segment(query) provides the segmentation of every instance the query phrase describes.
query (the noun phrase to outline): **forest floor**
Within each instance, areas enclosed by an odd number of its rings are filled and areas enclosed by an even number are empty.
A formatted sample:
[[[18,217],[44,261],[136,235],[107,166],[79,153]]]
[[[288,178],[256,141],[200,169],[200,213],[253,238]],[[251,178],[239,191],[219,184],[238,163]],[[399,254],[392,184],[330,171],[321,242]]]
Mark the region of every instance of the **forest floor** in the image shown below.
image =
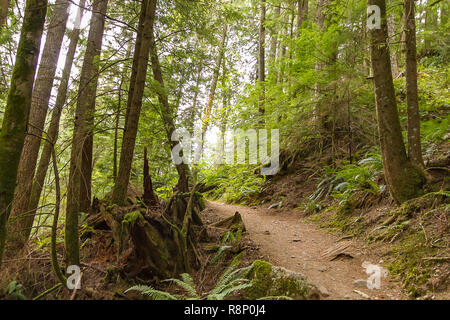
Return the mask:
[[[240,213],[242,217],[247,230],[247,236],[255,243],[264,259],[273,264],[304,274],[308,281],[316,285],[321,292],[323,299],[393,299],[408,299],[402,291],[399,283],[389,277],[381,281],[381,286],[379,290],[364,289],[355,287],[354,282],[360,279],[366,280],[368,277],[362,265],[365,261],[375,264],[383,264],[382,253],[360,241],[356,239],[349,240],[341,239],[336,235],[328,233],[301,216],[301,210],[279,209],[269,209],[262,207],[246,207],[208,201],[207,207],[209,213],[224,218],[234,215],[236,211]]]

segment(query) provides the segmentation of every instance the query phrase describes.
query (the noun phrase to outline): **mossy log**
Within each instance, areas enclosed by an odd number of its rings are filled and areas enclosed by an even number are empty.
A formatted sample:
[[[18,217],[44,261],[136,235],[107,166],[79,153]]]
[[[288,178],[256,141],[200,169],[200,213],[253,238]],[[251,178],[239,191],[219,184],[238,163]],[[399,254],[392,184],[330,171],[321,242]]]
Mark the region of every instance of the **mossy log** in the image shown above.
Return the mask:
[[[146,207],[141,200],[133,205],[126,207],[120,207],[104,202],[100,202],[97,213],[89,218],[90,224],[94,229],[111,230],[117,252],[118,270],[125,278],[138,278],[150,280],[170,278],[184,272],[189,272],[200,265],[200,254],[197,248],[198,242],[204,240],[206,234],[200,213],[205,207],[203,196],[194,189],[191,193],[177,193],[172,196],[165,207]]]

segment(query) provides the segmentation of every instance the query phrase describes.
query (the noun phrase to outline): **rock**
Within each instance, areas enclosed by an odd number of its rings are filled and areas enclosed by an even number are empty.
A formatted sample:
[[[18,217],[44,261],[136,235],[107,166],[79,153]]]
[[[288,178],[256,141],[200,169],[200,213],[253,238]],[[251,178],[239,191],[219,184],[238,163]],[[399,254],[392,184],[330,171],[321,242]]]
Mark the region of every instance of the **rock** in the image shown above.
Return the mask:
[[[322,297],[327,297],[329,296],[329,292],[327,290],[324,286],[319,285],[318,288],[319,292]]]
[[[257,260],[253,262],[253,267],[250,271],[247,277],[251,282],[252,286],[248,288],[242,293],[244,299],[254,300],[265,297],[272,296],[286,296],[296,300],[316,300],[320,299],[320,293],[316,286],[307,282],[305,276],[299,273],[281,267],[273,266],[268,262],[261,260]]]
[[[359,279],[353,282],[353,286],[359,288],[368,288],[367,284],[367,280]]]
[[[265,230],[267,231],[264,231],[265,236],[266,235],[270,235],[271,234],[269,230]]]
[[[282,205],[282,201],[278,202],[280,203],[276,203],[269,206],[268,209],[277,209],[281,208]]]
[[[293,239],[290,241],[295,242],[301,242],[301,239],[299,239],[295,238],[297,239]]]
[[[354,290],[352,291],[358,294],[364,298],[366,299],[370,299],[370,296],[358,290]]]

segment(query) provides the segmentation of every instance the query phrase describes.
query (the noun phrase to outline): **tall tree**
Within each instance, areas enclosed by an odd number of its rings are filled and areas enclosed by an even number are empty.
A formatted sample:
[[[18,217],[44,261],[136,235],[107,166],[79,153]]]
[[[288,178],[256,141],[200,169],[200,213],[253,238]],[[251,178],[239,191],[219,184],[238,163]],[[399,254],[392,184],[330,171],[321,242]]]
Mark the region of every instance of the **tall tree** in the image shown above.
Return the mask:
[[[90,136],[93,129],[90,122],[90,118],[93,117],[99,72],[99,66],[98,62],[101,52],[102,43],[106,13],[108,0],[94,0],[93,5],[91,22],[85,55],[81,72],[77,103],[75,114],[75,120],[70,161],[69,181],[67,191],[66,219],[65,232],[65,248],[67,261],[69,265],[79,265],[79,259],[78,218],[81,203],[80,198],[83,181],[87,181],[88,178],[83,171],[82,163],[82,154],[85,142],[89,142]]]
[[[278,41],[278,34],[279,30],[276,26],[278,25],[280,17],[281,11],[281,7],[277,4],[274,9],[274,13],[272,26],[271,31],[270,50],[269,54],[270,58],[270,62],[273,66],[275,64],[276,60]]]
[[[145,85],[150,51],[152,40],[153,27],[155,19],[156,5],[156,0],[147,0],[143,2],[141,9],[141,14],[138,33],[135,48],[133,67],[132,71],[136,74],[132,77],[134,84],[130,86],[128,97],[130,102],[127,107],[125,127],[123,138],[119,168],[113,191],[113,202],[122,206],[126,200],[129,181],[139,120],[140,116]]]
[[[41,193],[43,189],[46,175],[52,154],[53,147],[56,143],[58,138],[61,115],[66,102],[70,76],[78,42],[80,35],[80,25],[84,10],[86,0],[81,0],[79,6],[75,20],[74,28],[69,33],[69,44],[61,79],[58,87],[58,91],[54,108],[53,107],[50,123],[48,127],[46,138],[37,169],[31,190],[31,194],[24,226],[25,232],[24,236],[26,241],[29,237],[40,199]]]
[[[14,195],[18,168],[27,130],[28,118],[32,100],[32,91],[40,49],[41,39],[44,26],[47,7],[47,0],[26,0],[25,13],[13,72],[0,134],[0,265],[1,267],[7,231],[7,223],[10,213],[11,205]]]
[[[260,7],[259,35],[258,50],[258,81],[260,85],[260,89],[261,91],[259,99],[258,108],[260,114],[264,116],[265,110],[265,83],[264,85],[265,79],[265,43],[266,31],[265,27],[266,13],[266,0],[261,0]]]
[[[28,124],[28,130],[21,156],[18,172],[17,183],[15,190],[15,196],[12,204],[11,213],[11,218],[15,220],[10,224],[12,232],[11,239],[12,248],[16,249],[22,247],[30,231],[25,229],[26,224],[28,212],[27,212],[35,170],[48,108],[62,42],[65,33],[68,16],[69,0],[57,0],[54,14],[48,26],[48,30],[32,94],[32,102]]]
[[[150,50],[151,63],[154,79],[159,85],[157,89],[158,101],[159,99],[161,110],[161,115],[169,144],[172,149],[176,147],[177,143],[176,141],[172,141],[172,135],[175,130],[175,125],[172,108],[171,108],[166,91],[161,66],[159,60],[154,33],[152,28],[151,41],[152,44]],[[184,163],[176,164],[176,167],[179,177],[177,188],[179,192],[189,192],[189,181],[190,171],[188,165]],[[156,2],[158,0],[151,0]]]
[[[225,23],[223,30],[220,44],[215,63],[213,75],[209,92],[208,100],[205,113],[202,124],[202,141],[203,139],[209,124],[211,114],[215,96],[217,86],[221,67],[225,49],[226,45],[227,33],[228,27]]]
[[[415,16],[415,7],[414,0],[405,0],[404,7],[404,35],[406,55],[406,84],[407,96],[408,140],[408,155],[409,159],[420,167],[424,167],[424,164],[422,155],[420,131],[420,118],[418,100],[417,71],[416,35]]]
[[[423,176],[422,171],[408,159],[403,141],[398,112],[395,97],[391,68],[389,47],[387,40],[388,36],[386,18],[386,5],[385,0],[369,0],[367,4],[379,6],[381,13],[381,29],[373,28],[370,32],[371,42],[370,44],[376,103],[379,133],[385,178],[390,192],[395,201],[401,203],[418,195],[422,192]]]

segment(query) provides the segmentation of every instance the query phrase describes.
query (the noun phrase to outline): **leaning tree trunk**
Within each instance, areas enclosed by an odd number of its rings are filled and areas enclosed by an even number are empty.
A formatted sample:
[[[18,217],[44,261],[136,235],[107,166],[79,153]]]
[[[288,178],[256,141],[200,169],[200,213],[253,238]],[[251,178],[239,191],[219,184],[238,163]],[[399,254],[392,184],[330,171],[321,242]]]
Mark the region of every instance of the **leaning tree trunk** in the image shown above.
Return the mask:
[[[151,64],[154,78],[159,84],[159,88],[157,89],[157,93],[161,108],[161,115],[166,133],[171,149],[175,148],[177,142],[172,140],[172,135],[175,130],[175,125],[173,115],[166,92],[160,64],[154,34],[152,31],[151,38],[151,42],[152,44],[150,50]],[[185,163],[176,164],[176,168],[179,176],[179,180],[177,186],[177,190],[180,192],[187,192],[189,189],[189,181],[190,171],[188,165]]]
[[[28,0],[26,3],[25,13],[12,76],[10,89],[8,93],[7,101],[0,134],[0,267],[2,260],[6,237],[6,227],[10,212],[10,205],[13,200],[18,168],[21,155],[27,130],[28,117],[32,98],[32,91],[38,58],[40,50],[41,39],[44,26],[47,6],[47,0]]]
[[[370,29],[372,67],[373,71],[378,125],[385,177],[388,187],[393,198],[400,203],[417,196],[422,192],[423,175],[420,169],[408,160],[403,140],[397,107],[396,103],[391,69],[389,48],[387,43],[386,6],[385,0],[369,0],[369,5],[377,5],[381,10],[381,29]]]
[[[14,198],[11,210],[11,219],[15,219],[10,224],[11,231],[10,238],[11,249],[15,250],[23,247],[29,233],[28,227],[26,223],[29,214],[27,211],[29,203],[33,179],[35,171],[41,142],[42,132],[44,131],[45,121],[54,80],[62,42],[65,33],[68,16],[69,0],[58,0],[56,3],[56,10],[52,19],[48,27],[48,31],[41,59],[32,94],[32,102],[28,124],[28,130],[20,160]]]
[[[69,265],[79,265],[79,260],[78,217],[80,210],[80,199],[82,183],[82,156],[83,146],[93,128],[88,127],[90,118],[93,117],[93,108],[95,101],[99,68],[96,58],[100,56],[105,20],[105,16],[108,0],[95,0],[93,4],[93,12],[86,51],[80,77],[80,82],[76,109],[75,114],[75,122],[70,162],[69,181],[67,189],[66,221],[65,228],[65,243],[66,257]]]
[[[156,4],[156,0],[148,0],[143,3],[141,10],[143,11],[139,25],[144,27],[138,29],[143,34],[137,34],[134,58],[138,60],[133,62],[135,74],[132,78],[135,82],[130,88],[128,98],[130,102],[127,107],[127,115],[125,123],[118,175],[115,181],[113,192],[113,202],[119,205],[125,205],[132,163],[138,126],[142,104],[142,100],[144,92],[151,44],[151,35],[153,32],[153,27],[155,18]]]
[[[420,131],[420,118],[418,100],[417,71],[416,42],[415,11],[415,5],[413,0],[405,0],[404,11],[404,28],[406,57],[406,81],[407,97],[408,139],[408,156],[411,161],[421,167],[424,167],[424,164],[422,155]]]
[[[39,202],[49,164],[52,155],[53,145],[55,145],[58,138],[60,120],[63,108],[66,102],[68,88],[72,66],[80,34],[80,25],[84,10],[85,0],[81,0],[79,4],[79,8],[75,19],[76,23],[73,30],[69,33],[69,45],[61,78],[56,99],[47,133],[47,141],[45,142],[33,182],[30,199],[28,206],[28,214],[25,220],[24,226],[26,234],[25,235],[25,240],[28,240],[32,227]]]

